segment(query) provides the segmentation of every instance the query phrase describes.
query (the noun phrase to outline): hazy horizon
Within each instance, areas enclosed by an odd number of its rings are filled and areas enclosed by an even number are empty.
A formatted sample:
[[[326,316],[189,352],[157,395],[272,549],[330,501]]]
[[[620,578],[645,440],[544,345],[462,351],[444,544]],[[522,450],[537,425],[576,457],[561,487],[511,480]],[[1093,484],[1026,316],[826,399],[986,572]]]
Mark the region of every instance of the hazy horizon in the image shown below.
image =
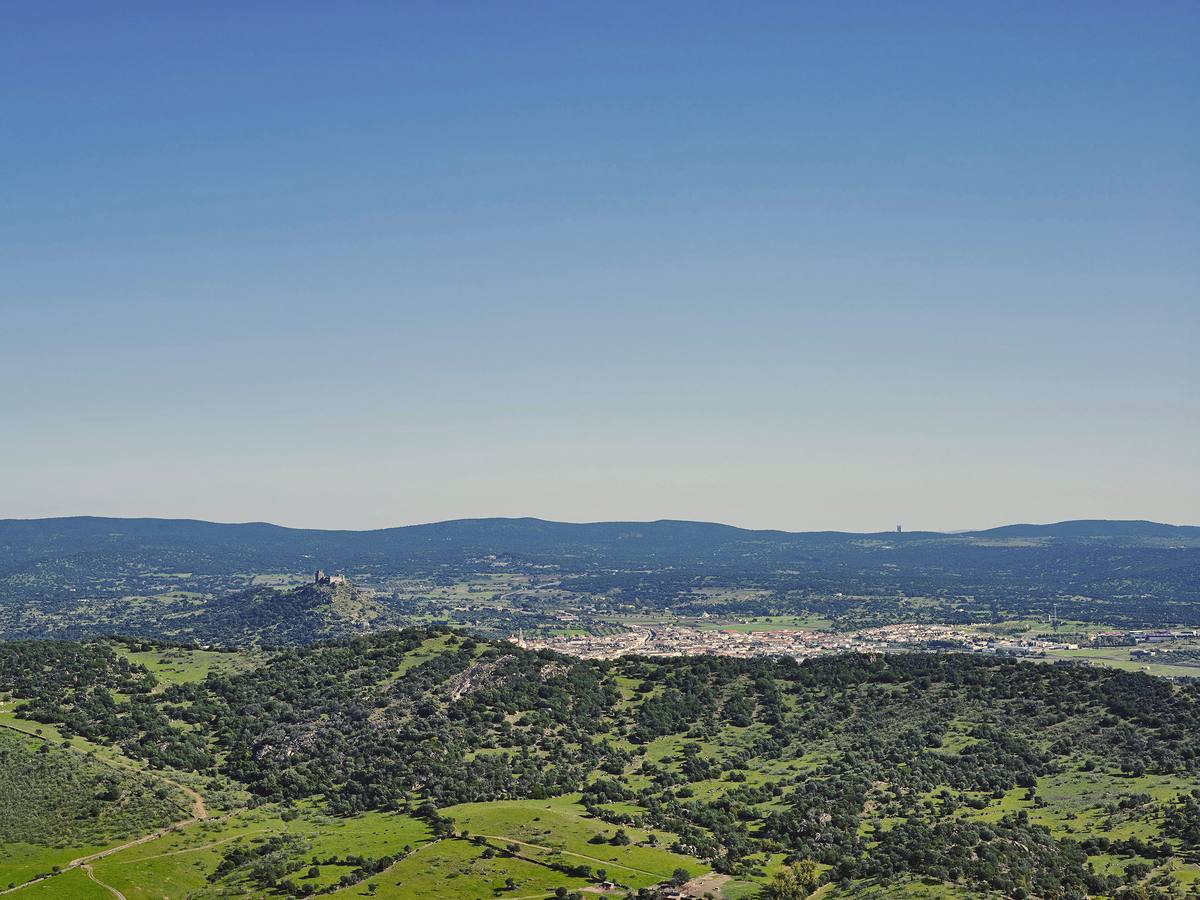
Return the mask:
[[[671,518],[645,519],[620,518],[607,520],[551,519],[540,516],[470,516],[454,519],[407,522],[361,528],[350,526],[334,527],[315,524],[291,524],[260,519],[251,519],[238,521],[205,519],[188,516],[106,516],[86,514],[48,517],[0,517],[0,521],[43,521],[64,518],[87,518],[201,522],[219,525],[267,525],[295,530],[361,532],[440,524],[458,521],[520,520],[529,519],[556,524],[579,525],[614,524],[646,525],[667,522],[675,522],[732,527],[748,531],[775,531],[800,534],[807,533],[837,532],[851,534],[886,534],[894,532],[895,527],[859,530],[822,528],[808,529],[787,529],[709,520],[684,520]],[[965,528],[902,528],[905,533],[914,532],[937,533],[949,535],[977,532],[1008,526],[1022,526],[1045,527],[1079,521],[1140,522],[1173,527],[1200,528],[1200,524],[1192,522],[1169,522],[1141,519],[1071,519],[1041,522],[1017,520]]]
[[[354,529],[498,515],[581,521],[683,519],[787,530],[949,530],[1084,518],[1193,522],[1200,507],[1200,127],[1199,4],[753,5],[245,5],[25,5],[10,9],[0,38],[6,186],[0,219],[0,327],[2,518],[72,515],[163,516]]]

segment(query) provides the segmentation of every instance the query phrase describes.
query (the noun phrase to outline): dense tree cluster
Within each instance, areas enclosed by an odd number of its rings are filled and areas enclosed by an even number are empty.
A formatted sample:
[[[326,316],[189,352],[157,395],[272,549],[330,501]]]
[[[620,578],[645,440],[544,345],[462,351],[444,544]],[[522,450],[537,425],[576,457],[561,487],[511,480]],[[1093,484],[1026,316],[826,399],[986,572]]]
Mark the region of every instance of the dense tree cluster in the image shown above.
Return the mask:
[[[32,640],[15,642],[0,642],[0,690],[11,692],[14,698],[32,700],[44,697],[60,697],[72,692],[100,689],[130,694],[149,692],[157,682],[144,667],[132,663],[108,644],[103,642],[81,643],[66,641]]]
[[[1196,790],[1190,797],[1181,798],[1179,802],[1168,806],[1165,811],[1165,832],[1180,841],[1182,847],[1188,850],[1200,850],[1200,790]]]
[[[7,691],[20,701],[16,711],[30,720],[58,725],[64,736],[78,735],[100,743],[119,745],[128,755],[141,758],[154,765],[201,771],[214,764],[205,737],[173,726],[166,711],[150,693],[157,681],[143,666],[132,663],[105,642],[32,641],[28,642],[0,642],[0,691]],[[115,695],[128,695],[128,699],[118,699]]]

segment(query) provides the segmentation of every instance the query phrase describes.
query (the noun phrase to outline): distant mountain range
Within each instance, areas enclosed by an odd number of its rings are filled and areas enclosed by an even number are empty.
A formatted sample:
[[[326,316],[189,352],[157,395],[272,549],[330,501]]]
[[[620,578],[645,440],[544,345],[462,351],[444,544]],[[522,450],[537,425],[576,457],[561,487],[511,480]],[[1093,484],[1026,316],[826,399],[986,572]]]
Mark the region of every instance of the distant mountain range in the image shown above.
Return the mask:
[[[1142,538],[1151,537],[1174,538],[1194,538],[1200,535],[1200,526],[1173,525],[1144,520],[1071,520],[1047,525],[1017,524],[996,527],[989,529],[963,533],[969,535],[984,537],[1087,538]]]
[[[737,564],[752,559],[779,564],[804,560],[810,553],[837,549],[946,550],[993,546],[998,541],[1032,541],[1050,545],[1084,542],[1121,546],[1200,546],[1200,527],[1131,520],[1076,520],[1044,525],[1018,524],[953,534],[934,532],[792,532],[744,529],[721,524],[672,520],[573,524],[526,518],[466,519],[366,531],[298,529],[263,523],[228,524],[182,519],[71,517],[63,518],[0,520],[0,575],[65,558],[123,559],[142,565],[184,565],[194,573],[219,575],[249,571],[299,571],[308,568],[384,567],[405,570],[460,564],[483,556],[506,556],[573,569],[628,564],[670,565]]]

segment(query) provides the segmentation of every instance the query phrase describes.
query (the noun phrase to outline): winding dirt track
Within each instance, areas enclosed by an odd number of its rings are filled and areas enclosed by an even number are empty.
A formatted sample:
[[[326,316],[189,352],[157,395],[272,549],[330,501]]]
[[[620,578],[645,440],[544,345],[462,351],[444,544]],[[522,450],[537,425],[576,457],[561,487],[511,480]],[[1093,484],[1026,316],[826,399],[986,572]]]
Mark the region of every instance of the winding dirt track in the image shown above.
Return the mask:
[[[151,774],[156,779],[174,787],[188,796],[191,801],[191,816],[124,843],[72,860],[55,873],[30,880],[5,890],[0,890],[0,895],[13,893],[75,868],[82,868],[90,879],[122,900],[127,900],[121,892],[101,881],[95,876],[90,863],[128,849],[151,841],[170,833],[208,819],[209,815],[203,797],[192,788],[164,776]],[[52,739],[6,723],[0,723],[0,726],[23,735],[47,742]],[[119,771],[131,771],[148,774],[131,765],[127,767],[97,757],[98,762]]]
[[[117,889],[105,883],[95,876],[92,866],[84,863],[81,867],[85,872],[88,878],[98,885],[111,893],[120,900],[127,900],[124,894]]]

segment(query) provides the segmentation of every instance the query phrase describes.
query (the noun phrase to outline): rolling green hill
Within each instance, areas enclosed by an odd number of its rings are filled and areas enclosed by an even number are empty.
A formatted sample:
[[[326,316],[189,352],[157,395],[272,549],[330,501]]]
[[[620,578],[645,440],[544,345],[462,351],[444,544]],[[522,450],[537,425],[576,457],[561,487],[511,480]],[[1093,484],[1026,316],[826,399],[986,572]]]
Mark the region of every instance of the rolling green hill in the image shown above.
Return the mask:
[[[581,661],[434,628],[405,630],[266,653],[212,653],[107,642],[0,642],[0,721],[53,742],[56,764],[87,767],[87,754],[135,769],[167,799],[177,785],[190,784],[205,800],[176,832],[156,833],[163,812],[135,807],[109,829],[109,812],[65,788],[39,822],[7,837],[0,858],[34,853],[66,870],[16,892],[35,897],[50,884],[83,896],[169,897],[243,896],[546,897],[611,881],[617,894],[651,896],[675,881],[694,894],[738,898],[811,875],[820,896],[1163,897],[1190,890],[1200,879],[1200,688],[1133,673],[958,655],[845,656],[819,660],[688,658]],[[121,840],[139,821],[150,836],[139,844]],[[114,852],[72,866],[108,840]]]

